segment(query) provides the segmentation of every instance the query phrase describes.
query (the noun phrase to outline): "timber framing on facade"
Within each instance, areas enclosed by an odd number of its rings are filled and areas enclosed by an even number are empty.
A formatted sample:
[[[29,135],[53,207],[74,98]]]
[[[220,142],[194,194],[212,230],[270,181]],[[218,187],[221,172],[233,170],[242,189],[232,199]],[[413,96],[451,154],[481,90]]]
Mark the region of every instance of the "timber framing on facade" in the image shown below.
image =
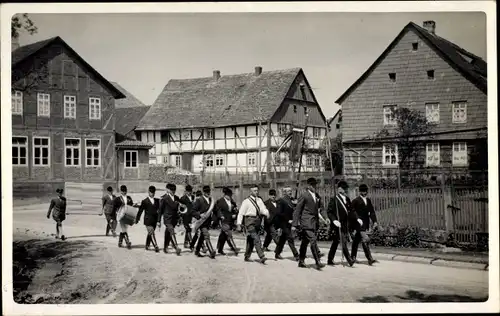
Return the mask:
[[[316,153],[320,150],[322,141],[326,134],[326,120],[302,69],[296,68],[283,70],[263,71],[261,67],[255,67],[254,73],[222,76],[219,71],[214,71],[212,77],[177,80],[170,80],[136,128],[138,139],[155,144],[150,153],[150,164],[168,164],[194,172],[217,173],[263,173],[282,172],[288,170],[289,165],[283,152],[281,157],[275,157],[274,152],[281,144],[286,134],[293,125],[304,125],[307,111],[309,116],[307,133],[309,146],[304,154],[304,171],[320,171],[323,167],[319,157]]]
[[[346,90],[336,101],[342,108],[342,123],[341,127],[344,151],[344,175],[358,178],[362,176],[377,177],[388,175],[398,168],[398,139],[390,135],[381,139],[375,136],[383,129],[392,130],[396,125],[391,109],[402,107],[420,111],[432,126],[431,131],[425,135],[419,135],[414,138],[423,144],[415,159],[420,168],[428,170],[441,170],[445,169],[466,170],[473,164],[471,153],[480,151],[487,156],[487,151],[484,145],[487,137],[487,65],[484,60],[436,34],[436,22],[426,20],[421,27],[412,22],[405,26],[387,48],[353,85]]]

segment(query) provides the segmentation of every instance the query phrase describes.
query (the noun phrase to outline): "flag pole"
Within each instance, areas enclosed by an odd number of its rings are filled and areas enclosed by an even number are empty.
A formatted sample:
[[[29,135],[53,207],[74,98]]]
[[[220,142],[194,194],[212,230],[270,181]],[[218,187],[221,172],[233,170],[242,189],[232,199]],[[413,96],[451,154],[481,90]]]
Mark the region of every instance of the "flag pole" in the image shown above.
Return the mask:
[[[303,149],[305,141],[306,131],[307,133],[307,127],[309,116],[309,111],[307,111],[306,114],[305,124],[304,131],[302,137],[301,148],[300,146],[299,153],[299,163],[297,176],[296,181],[296,187],[295,198],[296,200],[298,196],[298,192],[300,184],[300,176],[302,164],[302,159]]]

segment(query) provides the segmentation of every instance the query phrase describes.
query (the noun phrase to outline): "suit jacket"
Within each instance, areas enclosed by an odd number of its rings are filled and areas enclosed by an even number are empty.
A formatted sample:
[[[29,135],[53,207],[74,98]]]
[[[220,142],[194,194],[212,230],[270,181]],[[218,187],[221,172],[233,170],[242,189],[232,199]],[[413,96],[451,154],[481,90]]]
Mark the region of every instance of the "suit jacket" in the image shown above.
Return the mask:
[[[192,212],[193,210],[193,217],[197,219],[197,220],[201,218],[201,214],[205,213],[209,210],[211,201],[212,201],[212,197],[209,198],[209,202],[206,201],[205,197],[202,196],[193,203]],[[213,221],[209,218],[199,227],[202,228],[209,228],[212,222]]]
[[[116,214],[120,209],[123,206],[124,202],[120,194],[117,197],[116,195],[113,201],[113,213],[115,213]],[[127,195],[127,204],[128,206],[132,206],[134,205],[133,201],[131,197]]]
[[[237,211],[236,204],[233,199],[230,200],[231,208],[229,208],[229,206],[226,201],[224,197],[222,197],[216,201],[214,208],[214,213],[216,213],[216,216],[217,220],[221,220],[222,224],[226,224],[230,226],[230,227],[234,226],[234,223],[236,219]],[[233,219],[233,215],[235,216]],[[224,217],[224,219],[221,218]]]
[[[264,202],[264,203],[269,212],[269,218],[265,217],[264,218],[264,223],[268,225],[272,225],[276,224],[278,211],[278,205],[276,200],[275,204],[276,202],[276,206],[274,206],[270,198]]]
[[[105,214],[112,214],[113,212],[113,208],[115,195],[110,196],[111,195],[107,194],[102,197],[103,206],[103,210]]]
[[[356,213],[359,218],[362,219],[363,223],[361,230],[365,231],[369,229],[370,219],[371,219],[373,223],[377,222],[377,219],[375,211],[371,201],[369,198],[366,198],[367,202],[366,204],[360,196],[358,196],[352,201],[352,205],[353,209]]]
[[[195,200],[195,196],[192,196],[192,199],[185,194],[180,198],[180,202],[185,205],[186,205],[187,209],[186,213],[182,216],[184,222],[187,223],[191,223],[192,219],[192,207]]]
[[[341,228],[342,232],[346,233],[354,230],[359,228],[359,224],[357,221],[358,218],[356,212],[353,210],[350,199],[346,196],[346,203],[341,202],[338,194],[331,198],[328,207],[327,215],[330,220],[332,229],[335,227],[332,221],[338,220],[341,224]]]
[[[298,200],[293,216],[293,221],[292,225],[295,227],[301,226],[300,227],[305,230],[317,230],[319,227],[319,212],[321,208],[323,218],[325,217],[322,203],[321,199],[317,193],[315,193],[316,197],[316,201],[315,202],[310,192],[307,191],[302,194]]]
[[[149,198],[150,197],[146,197],[141,203],[137,214],[136,221],[137,223],[140,219],[143,211],[144,211],[144,225],[148,226],[152,226],[155,227],[158,220],[158,212],[160,203],[160,199],[156,198],[154,198],[154,203],[152,204]]]
[[[290,220],[293,220],[293,217],[295,206],[292,201],[290,197],[286,196],[284,196],[277,201],[277,213],[275,219],[276,226],[279,228],[283,228],[288,226]]]
[[[176,226],[179,218],[179,210],[178,212],[179,202],[175,200],[177,200],[175,194],[172,199],[168,193],[162,196],[160,201],[158,213],[158,222],[160,222],[163,215],[164,224],[166,225],[170,224],[171,225]]]

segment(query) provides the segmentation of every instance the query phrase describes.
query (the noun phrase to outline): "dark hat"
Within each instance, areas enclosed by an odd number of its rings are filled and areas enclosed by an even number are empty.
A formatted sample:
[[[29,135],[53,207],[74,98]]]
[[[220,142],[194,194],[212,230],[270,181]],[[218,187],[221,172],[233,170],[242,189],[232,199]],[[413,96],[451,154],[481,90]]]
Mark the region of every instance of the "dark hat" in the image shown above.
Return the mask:
[[[195,194],[197,197],[201,196],[202,194],[203,193],[199,190],[197,190]]]
[[[110,186],[108,186],[107,189],[108,192],[112,192],[113,190],[114,189]]]
[[[362,192],[367,192],[368,190],[368,186],[365,184],[361,184],[359,187],[359,191]]]
[[[337,186],[340,188],[344,189],[345,190],[349,188],[349,187],[346,181],[342,180],[340,181],[339,181]]]
[[[176,185],[171,183],[168,183],[166,186],[167,189],[170,190],[175,191],[176,189]]]
[[[64,190],[62,188],[58,188],[57,190],[56,188],[56,193],[63,193]]]
[[[314,178],[308,178],[307,180],[307,184],[310,185],[312,185],[313,186],[317,184],[317,180]]]
[[[210,186],[206,185],[204,187],[203,185],[202,191],[205,193],[210,193],[211,191],[211,190]]]
[[[252,184],[250,187],[250,189],[255,188],[259,189],[259,185],[257,184]]]
[[[269,191],[269,195],[272,196],[276,196],[276,190],[274,189],[270,189]]]
[[[227,196],[232,196],[233,194],[232,190],[229,188],[228,187],[225,193]]]
[[[190,192],[194,191],[193,190],[192,186],[188,184],[188,185],[185,186],[185,191]]]
[[[127,192],[127,186],[123,185],[121,186],[120,187],[120,191],[123,192]]]
[[[154,186],[149,186],[149,192],[154,193],[156,192],[156,187]]]

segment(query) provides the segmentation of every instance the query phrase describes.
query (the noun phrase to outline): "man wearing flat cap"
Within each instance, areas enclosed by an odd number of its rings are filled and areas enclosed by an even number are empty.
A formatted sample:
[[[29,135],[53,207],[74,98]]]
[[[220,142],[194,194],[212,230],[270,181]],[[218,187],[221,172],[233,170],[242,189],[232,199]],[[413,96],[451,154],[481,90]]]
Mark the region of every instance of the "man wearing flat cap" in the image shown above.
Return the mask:
[[[254,246],[260,259],[259,262],[265,264],[267,259],[263,251],[259,234],[263,216],[269,217],[269,213],[263,201],[258,195],[259,191],[258,185],[253,185],[250,189],[251,193],[242,203],[237,216],[237,226],[239,231],[241,231],[243,226],[246,233],[246,242],[245,261],[249,262]]]
[[[317,244],[317,231],[319,227],[319,220],[329,223],[326,218],[326,214],[321,214],[322,208],[323,208],[321,200],[316,192],[316,179],[310,177],[307,181],[307,188],[303,194],[299,198],[293,215],[292,230],[294,231],[301,230],[301,244],[299,250],[299,267],[306,267],[305,261],[308,243],[309,245],[318,270],[325,266],[321,262],[319,248]]]
[[[183,206],[178,200],[175,195],[176,188],[175,184],[170,183],[166,185],[167,193],[161,198],[158,214],[158,226],[161,226],[161,219],[163,215],[165,227],[164,241],[164,245],[163,249],[164,253],[168,253],[167,249],[170,242],[177,253],[178,257],[181,253],[181,250],[178,245],[176,238],[175,231],[175,226],[177,225],[179,218],[179,209]]]
[[[160,204],[160,200],[157,198],[155,198],[155,194],[156,190],[155,186],[150,186],[148,190],[148,196],[141,202],[136,218],[136,224],[139,222],[142,214],[144,211],[144,224],[146,227],[147,234],[146,238],[145,249],[148,250],[151,243],[153,244],[154,248],[157,253],[160,251],[158,244],[156,240],[155,231],[156,223],[157,225],[158,212]]]
[[[331,198],[328,207],[328,216],[332,224],[330,228],[331,233],[333,233],[333,240],[329,251],[327,265],[334,265],[334,258],[340,241],[342,244],[342,252],[349,266],[353,266],[354,262],[349,253],[347,245],[349,231],[351,231],[360,224],[362,225],[362,221],[358,218],[356,212],[353,210],[350,199],[347,197],[348,183],[342,180],[338,184],[337,194]]]
[[[224,196],[217,200],[215,206],[215,210],[217,221],[220,221],[221,225],[221,231],[218,239],[217,246],[217,250],[220,255],[225,255],[224,248],[225,243],[227,242],[232,251],[238,256],[238,250],[233,240],[232,231],[235,225],[234,225],[238,212],[238,210],[235,202],[232,198],[232,190],[224,186],[223,191]]]

